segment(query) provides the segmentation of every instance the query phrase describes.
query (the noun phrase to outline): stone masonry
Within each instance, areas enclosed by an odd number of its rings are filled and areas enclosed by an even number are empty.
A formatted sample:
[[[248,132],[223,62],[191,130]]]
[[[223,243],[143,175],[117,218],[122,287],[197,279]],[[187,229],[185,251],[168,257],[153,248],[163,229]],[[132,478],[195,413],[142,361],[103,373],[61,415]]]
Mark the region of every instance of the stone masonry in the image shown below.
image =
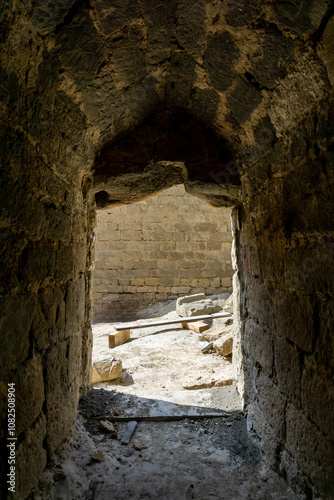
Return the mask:
[[[93,274],[93,293],[94,321],[126,319],[128,314],[153,302],[176,298],[181,295],[203,292],[208,295],[232,290],[231,243],[232,239],[230,221],[231,210],[226,208],[213,208],[205,202],[186,193],[183,185],[178,185],[139,203],[99,211],[97,215],[95,250],[95,264]]]
[[[138,202],[180,183],[187,192],[214,206],[233,208],[233,290],[237,333],[234,356],[238,363],[238,387],[243,396],[250,434],[259,442],[267,464],[285,476],[293,488],[305,498],[334,498],[334,14],[333,0],[114,0],[52,0],[7,0],[0,2],[0,247],[1,258],[0,307],[0,450],[0,474],[7,475],[7,383],[17,384],[17,498],[26,499],[55,450],[67,437],[75,421],[79,397],[91,388],[92,253],[96,211]]]

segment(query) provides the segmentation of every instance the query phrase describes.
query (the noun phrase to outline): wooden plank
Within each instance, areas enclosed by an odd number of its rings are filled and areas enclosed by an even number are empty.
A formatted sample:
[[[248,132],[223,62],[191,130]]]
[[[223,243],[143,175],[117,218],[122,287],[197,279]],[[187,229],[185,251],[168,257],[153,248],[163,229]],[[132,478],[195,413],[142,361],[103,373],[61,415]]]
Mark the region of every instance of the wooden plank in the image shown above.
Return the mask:
[[[208,324],[203,321],[198,321],[193,323],[183,322],[181,324],[182,328],[183,328],[194,331],[198,333],[201,333],[211,328],[211,325]]]
[[[224,412],[226,413],[193,414],[171,415],[147,416],[111,416],[105,415],[93,417],[89,417],[84,415],[87,419],[92,420],[106,420],[113,423],[122,422],[130,422],[136,419],[136,422],[159,422],[180,421],[185,419],[198,420],[208,419],[215,418],[225,418],[231,416],[231,414]]]
[[[115,330],[120,331],[130,329],[146,328],[147,327],[161,326],[183,322],[189,323],[190,322],[195,322],[201,320],[218,318],[225,317],[230,317],[232,313],[220,312],[218,313],[214,313],[210,315],[202,315],[190,317],[186,317],[182,318],[182,317],[177,318],[168,320],[162,320],[149,322],[145,322],[127,323],[116,325],[114,326]]]
[[[110,334],[109,335],[109,348],[113,348],[119,345],[123,344],[130,339],[130,330],[128,329],[129,330],[116,331]]]
[[[129,422],[127,426],[123,436],[121,440],[121,444],[123,445],[127,445],[130,441],[135,430],[138,422],[133,420]]]

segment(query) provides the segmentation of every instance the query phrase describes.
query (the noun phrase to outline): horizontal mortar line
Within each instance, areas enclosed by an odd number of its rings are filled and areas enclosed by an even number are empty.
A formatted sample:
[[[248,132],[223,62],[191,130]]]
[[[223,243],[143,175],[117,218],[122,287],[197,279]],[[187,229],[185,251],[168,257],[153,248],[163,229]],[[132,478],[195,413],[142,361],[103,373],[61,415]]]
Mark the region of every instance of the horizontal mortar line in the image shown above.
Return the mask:
[[[181,317],[174,319],[148,322],[138,323],[139,322],[133,323],[125,323],[117,325],[114,325],[115,330],[118,331],[130,329],[135,329],[156,326],[161,326],[171,324],[181,323],[188,322],[186,323],[200,321],[206,319],[212,319],[224,317],[230,317],[232,313],[221,312],[223,313],[216,313],[209,315],[203,315],[188,317]]]

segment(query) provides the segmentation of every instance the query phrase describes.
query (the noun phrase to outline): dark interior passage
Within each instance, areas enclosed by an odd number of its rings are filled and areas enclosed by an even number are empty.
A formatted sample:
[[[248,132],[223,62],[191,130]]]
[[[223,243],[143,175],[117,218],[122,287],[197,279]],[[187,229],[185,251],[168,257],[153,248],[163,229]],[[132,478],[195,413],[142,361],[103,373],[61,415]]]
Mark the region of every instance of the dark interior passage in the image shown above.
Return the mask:
[[[15,484],[18,498],[26,499],[56,450],[66,440],[76,420],[79,398],[91,390],[92,316],[91,282],[96,208],[133,203],[182,182],[186,191],[216,206],[232,208],[234,284],[239,328],[237,384],[246,404],[248,431],[257,436],[266,465],[283,475],[295,491],[309,498],[333,497],[334,418],[333,355],[333,81],[333,5],[330,1],[220,2],[152,2],[145,0],[77,2],[56,0],[51,4],[21,0],[0,6],[0,105],[1,219],[0,248],[2,261],[0,286],[1,478],[8,474],[8,384],[16,383]],[[2,481],[4,494],[8,485]]]

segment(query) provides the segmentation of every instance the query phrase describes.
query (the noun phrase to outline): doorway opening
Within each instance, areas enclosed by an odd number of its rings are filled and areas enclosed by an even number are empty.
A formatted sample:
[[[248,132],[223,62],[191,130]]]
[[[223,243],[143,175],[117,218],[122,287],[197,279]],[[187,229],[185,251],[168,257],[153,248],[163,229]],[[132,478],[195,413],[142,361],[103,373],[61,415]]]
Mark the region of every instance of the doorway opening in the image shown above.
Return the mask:
[[[95,247],[95,268],[93,272],[93,297],[94,319],[92,327],[94,340],[93,355],[93,383],[103,384],[96,386],[178,404],[182,402],[191,405],[210,406],[214,387],[233,386],[232,352],[233,332],[232,270],[231,255],[232,238],[231,229],[231,210],[227,208],[215,208],[187,193],[181,183],[141,202],[98,211]],[[108,350],[108,336],[118,323],[138,320],[167,321],[178,318],[180,323],[133,330],[129,341],[112,349]],[[223,311],[231,316],[199,322],[182,323],[182,317],[215,313]],[[223,407],[228,409],[231,402]]]

